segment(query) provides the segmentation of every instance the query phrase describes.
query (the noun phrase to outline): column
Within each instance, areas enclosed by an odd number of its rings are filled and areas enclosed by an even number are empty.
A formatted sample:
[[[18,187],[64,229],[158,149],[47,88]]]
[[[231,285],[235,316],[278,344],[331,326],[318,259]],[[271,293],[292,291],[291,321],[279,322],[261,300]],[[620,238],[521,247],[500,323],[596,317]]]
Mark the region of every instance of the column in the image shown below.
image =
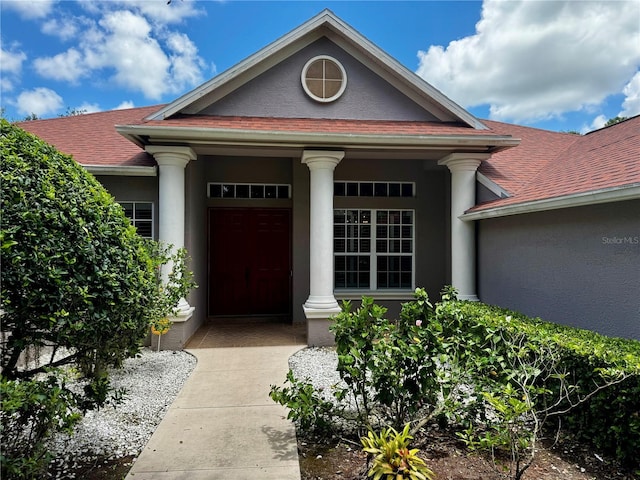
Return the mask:
[[[308,343],[312,345],[332,344],[333,340],[328,331],[328,318],[340,312],[339,306],[334,296],[333,221],[333,191],[334,171],[336,166],[344,156],[344,151],[320,151],[304,150],[301,162],[306,164],[310,172],[310,295],[303,307],[308,321]],[[323,323],[312,322],[319,319]]]
[[[159,242],[173,245],[174,250],[184,247],[185,229],[185,168],[189,161],[196,159],[197,155],[191,148],[179,146],[147,146],[146,151],[154,156],[159,168],[159,216],[158,220]],[[194,310],[183,297],[178,304],[177,317],[191,316]],[[169,263],[162,269],[162,279],[166,282],[172,267]]]
[[[451,173],[451,268],[452,284],[458,291],[458,298],[462,300],[469,300],[478,301],[476,286],[476,250],[475,225],[473,221],[468,222],[462,221],[459,217],[467,210],[475,205],[476,197],[476,171],[482,161],[489,158],[490,154],[452,153],[437,163],[447,166]]]

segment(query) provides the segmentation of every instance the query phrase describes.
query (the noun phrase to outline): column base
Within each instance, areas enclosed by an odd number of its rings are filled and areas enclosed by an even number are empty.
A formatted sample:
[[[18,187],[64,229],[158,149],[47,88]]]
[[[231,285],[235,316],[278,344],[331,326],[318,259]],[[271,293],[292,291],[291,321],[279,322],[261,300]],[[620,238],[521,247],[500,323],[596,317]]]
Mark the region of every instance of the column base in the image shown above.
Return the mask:
[[[186,308],[179,301],[177,315],[169,315],[168,318],[172,323],[171,327],[167,333],[161,336],[151,334],[151,343],[150,348],[154,351],[158,351],[158,340],[160,343],[160,350],[169,350],[178,351],[182,350],[187,342],[195,332],[199,326],[192,321],[193,314],[196,307],[191,307],[185,300]]]
[[[307,342],[308,346],[331,346],[335,345],[335,338],[329,327],[332,321],[331,318],[341,312],[341,309],[337,306],[333,308],[323,308],[321,309],[308,307],[306,303],[303,307],[307,321]]]
[[[478,302],[480,301],[477,295],[474,294],[470,295],[461,295],[459,294],[457,298],[460,300],[467,301]]]

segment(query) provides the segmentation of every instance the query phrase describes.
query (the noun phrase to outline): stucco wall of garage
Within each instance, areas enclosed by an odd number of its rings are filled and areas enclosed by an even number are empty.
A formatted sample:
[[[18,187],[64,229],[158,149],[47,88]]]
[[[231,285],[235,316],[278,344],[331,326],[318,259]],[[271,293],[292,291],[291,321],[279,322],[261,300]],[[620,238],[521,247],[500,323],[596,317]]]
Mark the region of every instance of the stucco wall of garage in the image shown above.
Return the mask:
[[[606,335],[640,339],[640,200],[571,208],[482,220],[478,222],[478,274],[480,299],[484,302],[510,308],[552,322],[590,329]]]

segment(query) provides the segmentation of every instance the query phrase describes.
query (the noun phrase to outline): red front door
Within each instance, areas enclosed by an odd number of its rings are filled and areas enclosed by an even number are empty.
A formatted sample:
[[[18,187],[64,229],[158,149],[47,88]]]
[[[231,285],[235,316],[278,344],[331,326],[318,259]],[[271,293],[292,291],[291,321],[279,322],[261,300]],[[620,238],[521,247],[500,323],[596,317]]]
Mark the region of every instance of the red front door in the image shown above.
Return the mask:
[[[290,281],[291,264],[290,241],[290,209],[244,208],[210,208],[209,213],[209,315],[216,316],[273,315],[289,315],[291,302],[290,295],[291,290]]]

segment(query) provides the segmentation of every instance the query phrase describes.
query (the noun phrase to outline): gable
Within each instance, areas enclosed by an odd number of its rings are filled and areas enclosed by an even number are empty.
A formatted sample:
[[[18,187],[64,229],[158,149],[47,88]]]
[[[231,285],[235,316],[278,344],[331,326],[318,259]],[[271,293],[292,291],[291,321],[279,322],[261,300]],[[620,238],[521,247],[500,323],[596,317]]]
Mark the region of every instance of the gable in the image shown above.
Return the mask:
[[[179,114],[193,115],[206,111],[211,115],[209,108],[215,104],[217,108],[235,112],[240,95],[234,95],[235,99],[226,100],[227,106],[219,101],[281,64],[307,47],[318,48],[319,40],[325,39],[351,57],[349,62],[357,60],[360,64],[354,73],[363,68],[375,74],[370,80],[375,83],[375,75],[393,87],[388,94],[400,98],[398,111],[407,110],[412,112],[407,119],[418,118],[422,121],[435,117],[438,122],[460,124],[475,130],[486,130],[486,126],[465,110],[372,43],[328,10],[324,11],[284,36],[222,73],[182,96],[146,119],[153,121],[161,121]],[[380,93],[380,83],[375,89],[362,91],[360,97],[366,103],[357,105],[360,111],[355,118],[374,118],[378,115],[385,119],[390,117],[396,122],[397,109],[385,114],[376,98],[367,98],[366,92]],[[260,110],[259,105],[265,100],[259,95],[253,95],[254,103],[250,111]],[[280,91],[279,99],[284,99],[286,108],[292,106],[291,100]],[[361,111],[368,103],[378,106],[368,113]],[[262,78],[263,87],[269,83],[268,75]],[[341,118],[353,119],[353,114]],[[279,105],[275,102],[271,102],[271,106]],[[410,100],[417,106],[410,106]],[[352,97],[354,106],[356,97]],[[244,102],[243,107],[250,106]],[[325,115],[318,118],[329,118]]]
[[[364,120],[428,121],[439,121],[436,116],[409,98],[389,82],[382,78],[343,49],[327,38],[323,37],[310,44],[260,75],[241,86],[234,91],[196,113],[203,115],[290,118],[326,118]],[[306,63],[311,59],[320,55],[327,55],[339,61],[346,71],[347,83],[344,93],[335,101],[328,103],[321,103],[309,97],[302,87],[301,73]]]

